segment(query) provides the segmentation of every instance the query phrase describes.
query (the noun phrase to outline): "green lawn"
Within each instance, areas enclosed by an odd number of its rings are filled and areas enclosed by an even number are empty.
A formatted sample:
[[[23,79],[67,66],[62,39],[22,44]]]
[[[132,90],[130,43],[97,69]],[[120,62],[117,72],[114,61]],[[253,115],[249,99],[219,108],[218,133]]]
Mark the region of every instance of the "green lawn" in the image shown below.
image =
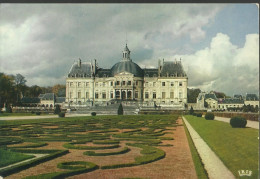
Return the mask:
[[[34,113],[35,114],[29,113],[7,113],[3,112],[5,113],[0,113],[0,117],[6,117],[21,116],[39,116],[37,115]],[[41,115],[48,115],[50,114],[41,113]]]
[[[26,155],[24,154],[11,151],[10,150],[0,149],[0,167],[8,166],[8,165],[22,161],[28,159],[35,157],[31,155]]]
[[[189,116],[184,116],[188,121],[214,152],[216,153],[223,162],[230,170],[236,177],[239,177],[238,170],[252,170],[253,174],[250,178],[258,178],[258,160],[259,140],[258,138],[259,134],[257,129],[247,128],[232,128],[229,123],[222,122],[213,120],[206,120],[202,118],[187,115]]]

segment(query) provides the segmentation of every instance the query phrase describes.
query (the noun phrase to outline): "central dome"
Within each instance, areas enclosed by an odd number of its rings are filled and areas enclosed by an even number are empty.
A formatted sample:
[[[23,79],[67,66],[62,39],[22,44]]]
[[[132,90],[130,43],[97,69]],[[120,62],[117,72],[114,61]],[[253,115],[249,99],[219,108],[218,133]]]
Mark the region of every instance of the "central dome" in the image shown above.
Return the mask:
[[[128,72],[132,74],[136,77],[143,77],[144,75],[144,71],[135,63],[130,59],[130,51],[127,46],[127,43],[124,49],[122,61],[115,64],[111,69],[111,75],[113,76],[119,73],[124,72]]]
[[[144,73],[142,69],[135,63],[129,60],[127,61],[122,61],[115,64],[111,69],[111,75],[113,76],[119,73],[123,72],[127,72],[131,73],[136,77],[143,77],[144,75]]]

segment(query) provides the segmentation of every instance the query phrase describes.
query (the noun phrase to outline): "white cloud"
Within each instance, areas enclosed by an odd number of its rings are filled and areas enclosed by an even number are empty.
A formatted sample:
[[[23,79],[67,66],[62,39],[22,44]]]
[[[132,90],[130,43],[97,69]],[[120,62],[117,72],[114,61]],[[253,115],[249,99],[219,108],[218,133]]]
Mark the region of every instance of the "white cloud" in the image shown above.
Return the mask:
[[[195,53],[190,55],[182,55],[184,67],[187,71],[189,79],[189,85],[193,87],[199,87],[206,91],[214,90],[221,91],[231,94],[236,93],[257,92],[259,88],[259,44],[259,38],[258,34],[251,34],[247,35],[245,44],[243,48],[239,48],[231,43],[229,37],[224,34],[219,33],[212,39],[210,48],[206,48]],[[180,56],[176,54],[175,58],[179,58]]]

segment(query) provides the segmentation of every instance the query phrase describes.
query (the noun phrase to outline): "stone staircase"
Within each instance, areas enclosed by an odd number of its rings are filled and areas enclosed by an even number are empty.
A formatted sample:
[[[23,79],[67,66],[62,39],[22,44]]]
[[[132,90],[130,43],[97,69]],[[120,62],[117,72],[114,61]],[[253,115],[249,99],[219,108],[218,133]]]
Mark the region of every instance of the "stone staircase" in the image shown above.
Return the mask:
[[[116,104],[112,104],[105,106],[100,106],[82,107],[78,107],[74,108],[77,110],[73,111],[75,110],[70,111],[70,114],[91,114],[92,112],[96,112],[97,115],[101,114],[104,115],[117,115],[117,111],[120,104],[118,103]],[[123,108],[125,116],[126,115],[133,115],[138,114],[139,109],[138,108],[137,106],[128,105],[124,105],[123,103]]]

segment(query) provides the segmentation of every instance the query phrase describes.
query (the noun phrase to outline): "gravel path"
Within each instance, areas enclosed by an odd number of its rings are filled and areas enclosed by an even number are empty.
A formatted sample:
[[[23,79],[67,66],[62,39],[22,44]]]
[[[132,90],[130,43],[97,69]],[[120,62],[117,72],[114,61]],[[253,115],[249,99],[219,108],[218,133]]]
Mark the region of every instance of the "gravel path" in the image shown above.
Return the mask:
[[[195,146],[202,160],[202,161],[210,179],[221,179],[219,178],[228,179],[232,179],[236,178],[234,176],[223,163],[218,157],[209,147],[206,143],[193,128],[183,116],[183,119],[188,129]]]
[[[259,121],[253,121],[247,120],[247,124],[246,127],[255,128],[255,129],[259,129]],[[228,123],[230,122],[230,118],[221,117],[215,116],[215,120],[216,120]]]

